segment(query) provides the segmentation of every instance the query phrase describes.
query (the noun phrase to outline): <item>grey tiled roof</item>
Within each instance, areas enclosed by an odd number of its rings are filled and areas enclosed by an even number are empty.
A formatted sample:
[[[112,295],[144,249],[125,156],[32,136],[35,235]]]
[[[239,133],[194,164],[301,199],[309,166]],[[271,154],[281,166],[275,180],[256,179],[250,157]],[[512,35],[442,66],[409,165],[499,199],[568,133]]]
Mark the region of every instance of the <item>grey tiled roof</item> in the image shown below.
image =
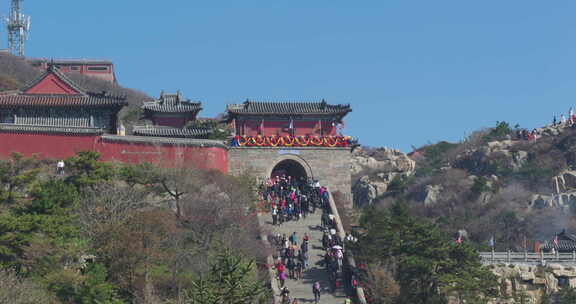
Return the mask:
[[[180,138],[160,137],[138,136],[118,136],[114,135],[104,134],[101,139],[106,142],[126,142],[130,143],[153,144],[166,144],[187,146],[210,147],[219,147],[227,149],[228,147],[223,141],[215,140],[202,139]]]
[[[159,99],[151,101],[144,102],[143,109],[154,112],[174,113],[193,112],[197,112],[201,110],[201,102],[192,102],[187,99],[183,99],[180,94],[166,94],[162,93]]]
[[[203,128],[177,128],[162,126],[134,126],[133,131],[135,135],[150,136],[169,137],[188,138],[203,137],[208,135],[213,132],[211,129]]]
[[[329,104],[323,100],[319,102],[261,102],[248,100],[241,104],[232,104],[227,106],[227,112],[241,114],[345,114],[352,111],[350,105],[345,105],[341,104],[335,105]]]
[[[48,70],[20,91],[16,92],[0,94],[0,107],[18,107],[22,106],[55,107],[72,107],[76,106],[83,107],[111,107],[109,106],[119,107],[127,105],[125,96],[116,96],[110,95],[105,92],[99,93],[86,92],[52,65],[49,65]],[[78,92],[78,94],[69,95],[65,94],[28,94],[20,93],[26,91],[41,81],[49,74],[54,74],[64,82]]]
[[[568,251],[572,252],[572,251],[576,250],[576,243],[575,241],[567,240],[558,240],[558,245],[554,247],[553,241],[547,241],[540,247],[543,249],[549,250],[553,248],[558,249],[556,250],[561,251],[565,252]]]
[[[66,107],[74,106],[85,107],[119,106],[127,105],[127,103],[123,97],[100,95],[36,95],[14,94],[12,95],[0,95],[0,107],[29,106]]]
[[[106,131],[102,128],[73,127],[42,126],[28,125],[1,124],[0,125],[0,132],[25,133],[51,133],[74,134],[101,134]]]

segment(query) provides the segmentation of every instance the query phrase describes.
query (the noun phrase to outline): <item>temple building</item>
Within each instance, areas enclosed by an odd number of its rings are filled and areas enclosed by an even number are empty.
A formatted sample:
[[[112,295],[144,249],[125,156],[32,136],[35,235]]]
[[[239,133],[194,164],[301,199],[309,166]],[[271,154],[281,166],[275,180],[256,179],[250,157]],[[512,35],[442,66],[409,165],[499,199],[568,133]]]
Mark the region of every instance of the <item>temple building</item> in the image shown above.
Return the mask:
[[[35,133],[94,134],[116,133],[117,121],[117,114],[126,104],[125,97],[107,95],[105,92],[95,93],[88,92],[79,87],[63,74],[53,65],[49,65],[42,75],[25,88],[19,91],[6,92],[0,95],[0,132]]]
[[[202,109],[200,102],[193,102],[188,99],[184,99],[179,91],[175,94],[166,94],[162,92],[159,99],[144,102],[142,108],[144,112],[143,117],[145,119],[151,121],[152,125],[134,126],[134,135],[145,136],[175,137],[186,138],[204,138],[211,134],[212,130],[208,128],[194,126],[198,114]]]
[[[202,108],[202,104],[183,98],[180,93],[172,94],[161,94],[158,99],[143,102],[142,109],[147,125],[135,126],[132,135],[124,134],[122,125],[118,121],[118,113],[126,104],[126,98],[112,96],[105,93],[91,93],[84,90],[69,79],[55,65],[50,65],[42,76],[21,91],[5,92],[0,93],[0,156],[5,158],[16,152],[26,156],[36,156],[41,159],[61,160],[74,156],[80,151],[93,151],[99,154],[101,160],[122,163],[152,163],[162,167],[195,168],[217,171],[238,176],[249,174],[261,179],[287,174],[297,179],[312,179],[319,180],[348,207],[352,205],[350,167],[351,150],[355,143],[350,137],[342,134],[343,120],[352,110],[350,105],[330,104],[323,100],[316,102],[257,102],[248,100],[244,103],[227,106],[224,119],[219,121],[229,123],[229,130],[211,129],[218,121],[201,122],[197,117]],[[229,131],[232,135],[224,140]]]
[[[338,135],[338,127],[343,125],[343,118],[352,110],[349,105],[339,104],[335,105],[329,104],[324,100],[317,102],[259,102],[247,100],[243,103],[228,105],[226,111],[226,120],[235,132],[236,141],[233,145],[237,144],[243,147],[243,143],[249,146],[253,145],[260,146],[306,146],[310,145],[319,146],[338,146],[347,145],[347,139]]]
[[[542,251],[549,252],[553,249],[560,253],[571,253],[576,251],[576,235],[567,232],[564,230],[556,235],[554,239],[550,240],[544,241],[541,247]]]
[[[113,62],[108,60],[84,59],[56,59],[36,58],[27,59],[33,66],[45,69],[50,65],[54,65],[60,72],[67,73],[73,72],[107,81],[113,83],[117,83],[117,79],[115,75]]]

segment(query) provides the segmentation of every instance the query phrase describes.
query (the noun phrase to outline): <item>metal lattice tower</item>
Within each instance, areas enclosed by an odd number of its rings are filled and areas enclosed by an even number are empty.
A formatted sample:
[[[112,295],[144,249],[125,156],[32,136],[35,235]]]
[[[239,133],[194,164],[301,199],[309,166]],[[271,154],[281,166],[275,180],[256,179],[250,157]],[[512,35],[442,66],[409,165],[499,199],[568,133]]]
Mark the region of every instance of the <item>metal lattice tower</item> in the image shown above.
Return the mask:
[[[6,26],[8,34],[8,48],[11,53],[18,56],[24,56],[25,42],[27,39],[30,28],[30,16],[27,16],[21,13],[21,2],[24,0],[12,0],[11,3],[10,15],[5,18]]]

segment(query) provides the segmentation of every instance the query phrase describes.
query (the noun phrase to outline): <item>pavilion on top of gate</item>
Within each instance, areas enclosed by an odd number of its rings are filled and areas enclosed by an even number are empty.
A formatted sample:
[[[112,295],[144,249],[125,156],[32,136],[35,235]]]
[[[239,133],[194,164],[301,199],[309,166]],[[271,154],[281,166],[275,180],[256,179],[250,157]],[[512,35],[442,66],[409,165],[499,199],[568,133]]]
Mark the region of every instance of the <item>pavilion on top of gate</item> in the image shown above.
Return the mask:
[[[162,91],[159,99],[144,102],[142,108],[144,112],[143,118],[151,121],[152,125],[135,126],[133,131],[135,135],[146,136],[169,137],[192,138],[201,138],[206,137],[213,132],[210,128],[191,126],[188,124],[196,122],[197,116],[202,109],[201,102],[192,102],[191,100],[183,98],[180,91],[175,94],[167,94]]]
[[[293,137],[306,136],[333,136],[337,135],[337,126],[343,123],[343,118],[352,110],[349,104],[329,104],[324,100],[317,102],[262,102],[247,100],[244,103],[228,105],[226,111],[226,120],[238,136],[289,136]]]
[[[86,134],[116,133],[117,119],[118,112],[127,104],[124,96],[114,96],[105,92],[93,93],[84,90],[63,74],[53,65],[48,65],[46,71],[30,84],[19,91],[14,91],[0,94],[0,132],[35,133]]]

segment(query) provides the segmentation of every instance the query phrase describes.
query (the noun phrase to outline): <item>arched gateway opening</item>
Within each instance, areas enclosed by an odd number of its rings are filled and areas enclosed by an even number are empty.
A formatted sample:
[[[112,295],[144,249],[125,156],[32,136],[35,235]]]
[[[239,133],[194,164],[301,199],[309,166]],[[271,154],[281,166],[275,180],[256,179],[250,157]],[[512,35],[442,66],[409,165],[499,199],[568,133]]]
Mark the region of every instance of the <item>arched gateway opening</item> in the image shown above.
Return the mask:
[[[283,175],[290,176],[298,180],[302,179],[306,179],[309,177],[306,169],[298,161],[290,159],[286,159],[281,161],[272,169],[271,176],[272,178]]]

